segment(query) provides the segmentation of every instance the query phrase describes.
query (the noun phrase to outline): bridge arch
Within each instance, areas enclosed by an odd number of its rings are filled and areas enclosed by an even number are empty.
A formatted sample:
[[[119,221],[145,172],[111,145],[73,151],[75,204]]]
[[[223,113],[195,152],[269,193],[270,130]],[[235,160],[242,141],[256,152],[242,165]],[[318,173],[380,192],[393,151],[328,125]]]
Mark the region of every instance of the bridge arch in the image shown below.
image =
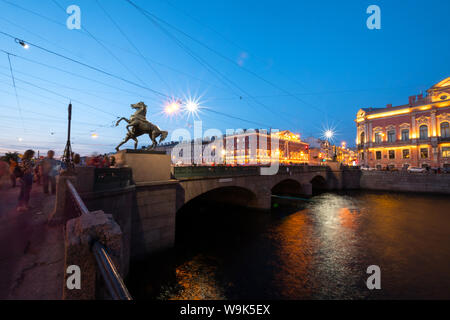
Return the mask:
[[[273,195],[286,196],[306,196],[310,194],[310,189],[309,185],[304,185],[306,184],[302,183],[296,179],[292,178],[288,178],[280,181],[275,184],[271,189],[271,194]]]
[[[327,190],[327,183],[326,179],[322,176],[320,175],[316,175],[310,181],[312,189],[312,194],[315,195],[323,192]]]
[[[184,204],[178,208],[177,212],[189,205],[193,202],[197,202],[201,201],[205,203],[212,203],[233,205],[242,206],[247,206],[256,200],[257,196],[253,191],[248,188],[232,185],[234,186],[221,186],[210,189],[202,193],[200,191],[196,196],[192,196],[185,200]]]

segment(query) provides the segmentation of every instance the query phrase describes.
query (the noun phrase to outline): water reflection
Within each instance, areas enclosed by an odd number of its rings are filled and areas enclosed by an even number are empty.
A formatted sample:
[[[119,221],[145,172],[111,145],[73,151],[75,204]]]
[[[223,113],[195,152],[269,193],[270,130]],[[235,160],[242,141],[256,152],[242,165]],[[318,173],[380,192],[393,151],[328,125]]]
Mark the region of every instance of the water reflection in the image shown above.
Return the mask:
[[[449,197],[396,194],[352,192],[345,194],[328,193],[317,196],[303,209],[288,215],[271,214],[245,209],[206,206],[199,204],[189,209],[185,218],[177,228],[177,248],[166,253],[166,258],[151,261],[148,265],[144,263],[133,267],[132,272],[140,281],[131,281],[138,298],[181,299],[298,299],[423,298],[450,298],[450,247],[450,201]],[[382,273],[382,290],[369,291],[365,284],[367,278],[366,269],[371,264],[379,265]],[[155,268],[155,261],[159,261],[159,267]]]

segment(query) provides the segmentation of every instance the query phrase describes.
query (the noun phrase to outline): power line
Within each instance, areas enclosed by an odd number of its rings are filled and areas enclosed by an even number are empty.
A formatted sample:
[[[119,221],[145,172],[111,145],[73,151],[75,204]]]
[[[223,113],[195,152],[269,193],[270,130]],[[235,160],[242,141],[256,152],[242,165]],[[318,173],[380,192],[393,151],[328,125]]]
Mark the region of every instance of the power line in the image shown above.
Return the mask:
[[[190,74],[155,60],[148,57],[144,56],[146,60],[150,61],[158,65],[168,69],[179,74],[208,84],[223,90],[224,88],[215,85],[209,82],[194,76]],[[41,14],[16,4],[10,2],[6,0],[0,0],[21,10],[23,10],[40,18],[50,22],[59,26],[66,27],[64,24],[50,18]],[[134,55],[139,56],[139,54],[116,45],[116,44],[100,38],[96,37],[97,40],[107,44],[121,50]],[[84,30],[80,30],[80,34],[85,36],[89,36]],[[20,26],[20,28],[28,32],[32,33],[32,32]],[[46,41],[51,43],[50,41],[40,36],[38,36]],[[64,50],[70,52],[70,51],[64,48],[57,46]],[[80,57],[80,56],[75,53],[76,56]],[[62,8],[59,4],[57,5]]]
[[[20,117],[22,126],[22,128],[25,132],[25,128],[23,124],[23,120],[21,107],[18,94],[14,75],[11,61],[10,56],[10,54],[7,54],[9,64],[10,72],[14,89],[17,105],[19,112]]]
[[[203,59],[197,55],[191,50],[166,29],[160,25],[156,20],[155,22],[154,16],[146,10],[138,6],[129,0],[124,0],[134,7],[150,21],[159,28],[188,54],[199,62],[209,71],[215,75],[218,74],[219,76],[219,80],[223,82],[228,88],[230,86],[224,82],[224,78],[227,81],[239,90],[243,92],[248,96],[252,97],[248,92],[239,86],[234,82],[221,73],[215,68],[208,63]],[[278,116],[282,116],[279,112],[275,112],[266,105],[256,99],[252,98],[252,100],[272,113]],[[293,123],[290,118],[286,118],[286,120],[295,126],[298,124]]]
[[[16,79],[33,87],[35,87],[41,90],[43,90],[53,94],[78,103],[84,105],[88,107],[104,113],[112,116],[117,117],[117,116],[113,114],[98,108],[89,104],[87,104],[81,101],[73,99],[72,98],[61,94],[56,92],[42,87],[25,80],[18,78],[16,78]]]
[[[143,84],[146,85],[146,83],[133,71],[124,63],[110,50],[100,41],[85,27],[83,27],[83,30],[96,42],[123,67],[131,74]],[[65,13],[66,13],[66,10],[55,0],[51,0]]]
[[[157,101],[155,98],[147,96],[142,95],[142,94],[127,90],[122,87],[114,86],[109,83],[103,82],[86,76],[82,75],[54,66],[50,65],[31,59],[18,55],[13,55],[16,57],[31,63],[43,66],[47,68],[55,70],[77,77],[98,83],[103,85],[114,89],[123,91],[133,95],[138,95],[152,100]],[[0,51],[7,53],[6,52],[6,51],[0,49]]]
[[[27,44],[36,48],[64,59],[80,65],[90,69],[109,76],[120,80],[127,83],[149,91],[153,93],[167,98],[172,98],[165,94],[158,91],[132,81],[99,68],[90,65],[75,59],[66,56],[49,49],[43,47],[33,43],[23,40]],[[6,32],[0,31],[0,33],[15,40],[15,39],[20,39]]]
[[[136,5],[133,1],[129,0],[124,0],[129,3],[140,11],[146,13],[155,19],[163,23],[174,30],[182,34],[193,41],[220,57],[226,61],[230,62],[232,65],[237,66],[236,62],[223,54],[193,37],[188,34],[182,30],[172,25],[166,21],[162,19],[142,8]],[[270,81],[266,79],[249,69],[242,66],[239,68],[250,74],[262,81],[279,90],[287,94],[301,102],[318,110],[324,112],[322,110],[315,106],[294,95],[288,91],[282,88]]]
[[[115,21],[112,17],[101,4],[100,1],[96,0],[96,3],[108,18],[114,25],[119,31],[122,35],[127,41],[134,49],[145,62],[147,65],[157,76],[166,86],[169,90],[169,91],[173,91],[172,90],[168,84],[162,77],[158,71],[153,67],[138,48],[125,33],[122,29]]]

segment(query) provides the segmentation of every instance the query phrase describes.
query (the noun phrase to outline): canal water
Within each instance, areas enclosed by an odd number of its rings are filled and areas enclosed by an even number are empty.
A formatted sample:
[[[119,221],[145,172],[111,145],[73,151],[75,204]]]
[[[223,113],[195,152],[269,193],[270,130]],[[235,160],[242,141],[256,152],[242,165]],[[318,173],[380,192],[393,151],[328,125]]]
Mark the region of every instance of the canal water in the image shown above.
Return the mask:
[[[132,265],[129,282],[132,293],[137,299],[443,299],[450,299],[450,196],[351,191],[344,193],[326,193],[313,197],[297,209],[281,208],[274,203],[277,210],[270,213],[247,209],[219,206],[195,201],[177,215],[177,231],[176,248],[152,257],[147,261]],[[381,290],[369,290],[365,284],[369,275],[366,271],[369,265],[378,265],[381,270]]]

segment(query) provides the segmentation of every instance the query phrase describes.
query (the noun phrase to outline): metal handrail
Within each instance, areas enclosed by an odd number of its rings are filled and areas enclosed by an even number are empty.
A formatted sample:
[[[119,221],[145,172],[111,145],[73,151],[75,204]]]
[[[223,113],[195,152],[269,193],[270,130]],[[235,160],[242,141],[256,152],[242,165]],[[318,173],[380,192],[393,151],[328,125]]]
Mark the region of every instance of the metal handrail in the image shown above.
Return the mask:
[[[80,212],[82,214],[87,214],[90,212],[89,211],[81,198],[73,185],[70,180],[66,180],[68,189],[75,204],[77,208]]]
[[[91,249],[93,253],[99,269],[108,289],[109,293],[114,300],[133,300],[115,266],[106,249],[99,241],[95,241]],[[73,185],[70,180],[66,180],[68,189],[77,209],[81,215],[90,213],[86,206]]]
[[[92,249],[99,268],[102,276],[105,282],[109,292],[111,296],[114,300],[133,300],[125,285],[113,262],[110,257],[106,249],[100,242],[96,241],[93,245]]]

